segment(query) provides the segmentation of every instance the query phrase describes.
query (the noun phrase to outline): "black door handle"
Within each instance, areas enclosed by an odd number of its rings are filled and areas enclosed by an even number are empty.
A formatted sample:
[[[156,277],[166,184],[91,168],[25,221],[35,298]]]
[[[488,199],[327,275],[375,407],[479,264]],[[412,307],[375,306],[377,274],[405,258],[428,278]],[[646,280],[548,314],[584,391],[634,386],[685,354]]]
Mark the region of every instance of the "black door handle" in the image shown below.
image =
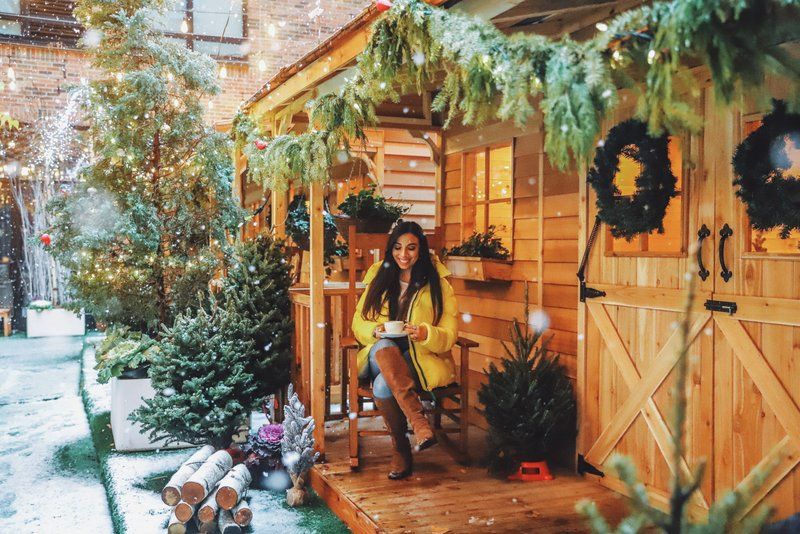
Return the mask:
[[[705,267],[703,261],[702,252],[702,248],[704,240],[712,234],[710,230],[704,223],[696,235],[698,235],[697,262],[699,269],[698,274],[701,280],[705,281],[709,277],[710,273]]]
[[[727,283],[733,275],[732,271],[727,268],[724,257],[725,243],[728,238],[733,235],[733,231],[726,222],[720,231],[719,256],[720,265],[722,270],[721,270],[720,274],[723,280]]]

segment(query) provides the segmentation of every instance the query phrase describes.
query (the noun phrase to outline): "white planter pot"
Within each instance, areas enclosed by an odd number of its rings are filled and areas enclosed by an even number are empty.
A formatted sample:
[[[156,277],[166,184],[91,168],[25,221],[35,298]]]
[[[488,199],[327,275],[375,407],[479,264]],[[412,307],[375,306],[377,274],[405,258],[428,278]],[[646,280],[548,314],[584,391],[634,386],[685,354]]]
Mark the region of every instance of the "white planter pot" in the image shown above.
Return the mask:
[[[131,421],[127,418],[135,410],[144,404],[143,400],[153,398],[156,395],[149,378],[135,379],[119,379],[115,377],[111,379],[111,425],[115,449],[119,451],[142,451],[160,449],[171,449],[189,447],[194,446],[183,442],[165,445],[163,440],[153,442],[149,439],[148,434],[143,432],[140,424]]]
[[[84,313],[77,314],[71,311],[59,308],[48,309],[44,310],[35,310],[27,308],[27,337],[80,336],[85,335],[85,328]]]

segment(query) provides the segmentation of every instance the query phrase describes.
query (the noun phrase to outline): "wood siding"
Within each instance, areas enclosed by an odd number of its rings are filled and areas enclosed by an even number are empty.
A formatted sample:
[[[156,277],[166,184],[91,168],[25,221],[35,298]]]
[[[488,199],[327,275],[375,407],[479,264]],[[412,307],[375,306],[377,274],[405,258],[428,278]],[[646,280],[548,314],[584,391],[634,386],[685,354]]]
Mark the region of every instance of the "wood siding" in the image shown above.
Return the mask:
[[[507,123],[495,123],[473,130],[462,127],[448,130],[445,142],[446,155],[443,163],[442,198],[444,246],[449,247],[459,244],[466,236],[462,228],[462,151],[494,143],[513,142],[513,169],[514,181],[513,204],[513,260],[511,282],[476,282],[459,279],[451,279],[459,303],[460,319],[460,334],[481,343],[479,348],[473,349],[470,362],[472,393],[472,423],[482,427],[486,424],[473,408],[478,406],[476,391],[484,381],[483,371],[492,363],[498,364],[506,354],[501,341],[509,341],[513,318],[524,320],[525,292],[527,283],[530,312],[544,311],[550,327],[544,336],[551,337],[550,348],[560,353],[571,377],[576,377],[577,331],[577,287],[576,283],[578,235],[578,186],[577,173],[559,173],[551,168],[543,151],[543,136],[533,124],[528,131],[522,131]]]

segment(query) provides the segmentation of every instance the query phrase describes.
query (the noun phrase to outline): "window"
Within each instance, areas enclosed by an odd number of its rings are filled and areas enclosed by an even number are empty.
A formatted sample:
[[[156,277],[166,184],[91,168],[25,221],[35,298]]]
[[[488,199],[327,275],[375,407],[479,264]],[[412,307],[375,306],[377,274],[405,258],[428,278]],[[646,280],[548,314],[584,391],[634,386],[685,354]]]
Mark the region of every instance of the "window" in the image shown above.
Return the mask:
[[[668,153],[672,171],[677,179],[676,186],[677,195],[671,199],[667,208],[663,222],[664,230],[663,235],[655,231],[648,234],[641,234],[635,237],[629,242],[622,238],[613,238],[608,230],[606,251],[611,255],[643,255],[664,256],[681,255],[685,254],[685,226],[686,214],[685,210],[687,202],[684,184],[683,155],[683,138],[672,135],[669,139]],[[623,196],[632,196],[636,190],[635,179],[640,172],[640,167],[633,159],[621,155],[619,163],[619,172],[615,178],[615,184]]]
[[[766,254],[800,255],[800,232],[795,230],[785,239],[780,238],[780,228],[775,228],[766,232],[754,229],[750,226],[746,213],[742,216],[746,222],[747,236],[745,250],[750,253],[768,255]],[[784,138],[784,149],[793,166],[787,172],[793,176],[800,176],[800,147]],[[752,116],[743,120],[743,139],[761,126],[761,118]]]
[[[172,4],[172,8],[165,14],[160,22],[160,26],[166,34],[178,41],[183,42],[191,49],[225,59],[240,59],[245,56],[246,18],[242,0],[221,1],[217,0],[181,0]]]
[[[511,251],[513,242],[513,218],[512,199],[513,195],[512,148],[510,144],[482,148],[478,150],[468,152],[463,155],[462,170],[462,219],[463,239],[467,238],[474,232],[485,232],[489,226],[495,226],[497,236],[502,239],[504,245]]]
[[[16,20],[11,20],[4,17],[0,19],[0,34],[5,35],[21,35],[22,31],[22,25],[20,21]],[[0,13],[3,15],[10,15],[12,16],[21,14],[20,7],[20,0],[0,0]]]

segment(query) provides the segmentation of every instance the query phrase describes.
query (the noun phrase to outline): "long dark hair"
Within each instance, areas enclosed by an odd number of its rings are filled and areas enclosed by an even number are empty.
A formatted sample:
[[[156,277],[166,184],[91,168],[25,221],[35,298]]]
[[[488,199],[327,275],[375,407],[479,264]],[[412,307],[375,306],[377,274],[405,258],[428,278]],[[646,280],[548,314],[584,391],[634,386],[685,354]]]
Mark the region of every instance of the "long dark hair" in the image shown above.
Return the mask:
[[[400,269],[395,260],[392,251],[400,236],[407,234],[413,234],[419,241],[419,256],[412,269],[410,282],[405,297],[406,302],[410,302],[418,290],[429,284],[434,313],[434,324],[438,323],[443,311],[443,302],[441,286],[439,275],[431,257],[427,239],[420,225],[415,222],[401,220],[390,234],[384,254],[383,265],[369,285],[362,310],[362,317],[366,320],[374,320],[379,317],[385,303],[389,304],[389,317],[393,319],[404,320],[398,316],[400,310]]]

